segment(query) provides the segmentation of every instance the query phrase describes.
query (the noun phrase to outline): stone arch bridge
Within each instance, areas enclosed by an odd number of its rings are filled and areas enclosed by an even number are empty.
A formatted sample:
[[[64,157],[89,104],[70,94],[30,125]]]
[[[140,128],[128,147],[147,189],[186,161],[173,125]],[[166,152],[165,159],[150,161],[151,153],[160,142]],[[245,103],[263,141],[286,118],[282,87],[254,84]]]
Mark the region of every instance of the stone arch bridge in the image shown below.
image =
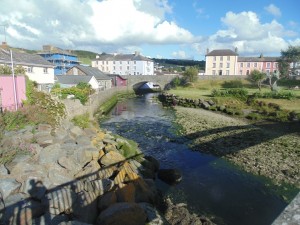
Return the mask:
[[[131,87],[136,90],[144,84],[148,82],[152,82],[160,86],[162,90],[166,87],[166,85],[170,83],[173,79],[179,76],[180,75],[134,75],[136,76],[132,75],[133,76],[127,75],[129,76],[123,76],[127,79],[128,87]]]

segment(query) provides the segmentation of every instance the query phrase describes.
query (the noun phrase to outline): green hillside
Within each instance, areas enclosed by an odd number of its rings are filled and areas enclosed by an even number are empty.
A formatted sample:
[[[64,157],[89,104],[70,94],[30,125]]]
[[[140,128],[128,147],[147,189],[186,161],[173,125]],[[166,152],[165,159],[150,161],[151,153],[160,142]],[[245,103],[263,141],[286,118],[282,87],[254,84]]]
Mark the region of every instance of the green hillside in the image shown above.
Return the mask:
[[[91,61],[96,58],[96,56],[98,53],[82,50],[73,50],[73,53],[77,55],[79,60],[81,64],[84,64],[91,65]]]

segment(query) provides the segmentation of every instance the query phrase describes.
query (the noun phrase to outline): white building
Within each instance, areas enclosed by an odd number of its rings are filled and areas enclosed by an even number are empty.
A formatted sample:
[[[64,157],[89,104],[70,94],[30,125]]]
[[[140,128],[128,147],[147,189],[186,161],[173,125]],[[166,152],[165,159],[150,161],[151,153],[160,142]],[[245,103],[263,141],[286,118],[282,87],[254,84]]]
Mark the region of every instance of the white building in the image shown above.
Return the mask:
[[[92,61],[92,67],[95,67],[105,73],[123,75],[154,75],[154,66],[153,61],[146,57],[142,56],[139,52],[135,52],[134,54],[105,54],[97,55],[95,60]]]
[[[18,66],[22,66],[25,70],[25,74],[27,75],[30,80],[34,81],[38,84],[38,88],[41,90],[50,85],[54,85],[54,65],[50,63],[42,57],[38,55],[34,54],[31,54],[23,52],[16,51],[12,50],[12,55],[14,67]],[[7,65],[11,67],[11,55],[10,51],[6,48],[0,48],[0,65]]]

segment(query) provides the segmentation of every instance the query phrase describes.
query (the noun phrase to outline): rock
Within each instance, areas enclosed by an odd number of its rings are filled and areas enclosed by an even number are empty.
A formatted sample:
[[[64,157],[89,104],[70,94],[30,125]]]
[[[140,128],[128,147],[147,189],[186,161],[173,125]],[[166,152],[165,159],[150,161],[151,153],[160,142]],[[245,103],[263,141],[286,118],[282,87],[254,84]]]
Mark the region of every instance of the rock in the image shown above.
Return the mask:
[[[149,225],[165,225],[169,224],[166,220],[151,204],[147,203],[139,203],[139,205],[143,208],[147,215],[147,221],[150,221],[146,224]]]
[[[52,129],[52,126],[48,124],[39,124],[37,128],[38,131],[43,131],[51,133]]]
[[[42,203],[48,207],[50,213],[53,214],[58,215],[62,213],[69,213],[72,211],[72,207],[75,202],[76,202],[77,198],[77,194],[73,191],[70,189],[64,188],[60,188],[46,194],[42,200]]]
[[[116,146],[118,145],[118,143],[112,139],[105,138],[101,141],[103,141],[103,143],[107,145],[108,144],[110,144]]]
[[[116,203],[111,206],[105,210],[101,212],[101,213],[97,219],[96,225],[115,225],[119,224],[126,225],[142,225],[146,223],[147,216],[145,212],[141,206],[136,203]]]
[[[180,182],[182,178],[181,172],[179,170],[175,169],[161,169],[159,170],[158,171],[158,178],[165,182],[169,184],[174,184]]]
[[[85,186],[84,182],[80,180],[76,180],[72,182],[66,187],[69,188],[75,192],[76,193],[78,193],[84,190]]]
[[[135,202],[135,185],[133,183],[129,183],[121,188],[120,188],[116,191],[117,201],[120,202]]]
[[[210,105],[208,102],[205,101],[201,103],[201,107],[205,109],[209,109]]]
[[[70,131],[69,130],[71,136],[75,138],[81,135],[83,135],[83,130],[80,128],[76,126],[75,126],[71,128]]]
[[[98,215],[98,209],[97,204],[98,200],[98,196],[96,193],[83,191],[77,194],[77,199],[74,205],[73,206],[73,214],[74,218],[81,222],[93,224],[95,223]]]
[[[40,154],[39,155],[39,163],[42,164],[53,163],[57,162],[57,160],[61,157],[62,157],[64,152],[61,149],[61,145],[57,143],[48,146],[41,150]]]
[[[111,151],[109,152],[101,158],[101,164],[102,164],[106,166],[113,165],[123,161],[125,161],[125,157],[123,156],[119,153],[114,151]]]
[[[115,167],[102,167],[97,173],[98,179],[110,178],[113,174],[116,169]]]
[[[160,164],[158,160],[151,156],[145,156],[144,158],[148,160],[150,162],[151,162],[154,168],[154,171],[157,172],[159,170]]]
[[[91,145],[91,141],[90,138],[84,135],[79,135],[81,136],[76,137],[76,143],[80,146],[87,146]]]
[[[10,195],[15,193],[20,189],[21,185],[21,183],[17,182],[15,179],[11,178],[3,178],[5,179],[0,179],[0,191],[2,194],[2,198],[5,199]]]
[[[96,160],[92,160],[82,169],[84,170],[79,171],[75,176],[76,178],[85,179],[90,181],[93,180],[98,179],[98,173],[101,168],[99,164]]]
[[[45,131],[43,132],[39,132],[33,135],[35,136],[33,137],[38,144],[43,147],[45,147],[53,144],[54,143],[53,141],[53,137],[49,132]]]
[[[73,221],[63,222],[56,225],[94,225],[92,224],[85,223],[80,221],[72,220]]]
[[[103,195],[99,197],[98,202],[98,209],[101,211],[105,210],[107,208],[113,204],[117,202],[117,196],[115,192],[113,191],[109,192],[108,192]]]
[[[6,165],[0,164],[0,177],[3,176],[8,175],[8,171],[6,167],[4,166]]]
[[[108,179],[103,179],[101,180],[94,180],[89,182],[87,181],[85,186],[85,190],[89,192],[93,192],[97,194],[98,195],[102,195],[107,192],[111,190],[114,185],[113,181],[112,181]]]
[[[77,146],[77,149],[73,152],[73,156],[76,162],[79,163],[82,168],[87,164],[93,160],[93,158],[91,154],[86,154],[85,149],[84,147],[78,148]]]
[[[39,202],[26,197],[26,195],[24,195],[17,193],[19,194],[12,195],[7,198],[5,202],[6,207],[5,211],[4,224],[11,225],[23,225],[32,224],[33,219],[38,217],[40,216],[45,212],[46,208]]]
[[[3,198],[1,192],[0,193],[0,224],[4,224],[5,209],[5,206]]]
[[[79,163],[78,163],[72,158],[64,156],[63,156],[58,159],[58,163],[61,167],[66,169],[73,174],[75,174],[79,172],[82,168]]]
[[[85,156],[86,154],[87,158],[92,158],[94,160],[98,160],[100,155],[99,150],[97,148],[93,147],[88,147],[90,148],[87,148],[83,151],[85,151]]]
[[[22,188],[23,192],[29,195],[34,199],[41,200],[46,192],[47,189],[46,188],[43,184],[41,180],[40,180],[36,177],[29,177],[24,183]]]
[[[48,212],[46,212],[46,213],[39,217],[34,219],[32,222],[32,225],[54,225],[63,224],[67,224],[69,220],[69,218],[68,216],[64,214],[58,215],[51,214]]]
[[[65,184],[68,182],[70,182],[74,180],[73,175],[68,172],[69,171],[65,169],[60,166],[56,163],[51,163],[53,164],[49,164],[48,177],[53,187],[54,186]]]

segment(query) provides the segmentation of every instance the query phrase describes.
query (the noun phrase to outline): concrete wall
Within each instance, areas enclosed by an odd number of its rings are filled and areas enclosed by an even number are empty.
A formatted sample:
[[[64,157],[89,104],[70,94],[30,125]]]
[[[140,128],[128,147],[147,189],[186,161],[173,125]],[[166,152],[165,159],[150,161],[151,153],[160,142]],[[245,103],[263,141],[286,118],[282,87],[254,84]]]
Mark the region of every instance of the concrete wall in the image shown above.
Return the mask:
[[[91,96],[89,101],[85,104],[87,105],[82,105],[78,99],[66,99],[62,101],[65,104],[66,108],[67,115],[67,119],[71,119],[75,116],[83,114],[87,112],[90,114],[90,115],[92,119],[93,114],[98,110],[99,106],[109,99],[115,94],[124,92],[125,93],[128,91],[132,91],[132,89],[128,90],[127,87],[119,87],[115,88],[112,88],[104,91],[100,91],[100,92]]]

